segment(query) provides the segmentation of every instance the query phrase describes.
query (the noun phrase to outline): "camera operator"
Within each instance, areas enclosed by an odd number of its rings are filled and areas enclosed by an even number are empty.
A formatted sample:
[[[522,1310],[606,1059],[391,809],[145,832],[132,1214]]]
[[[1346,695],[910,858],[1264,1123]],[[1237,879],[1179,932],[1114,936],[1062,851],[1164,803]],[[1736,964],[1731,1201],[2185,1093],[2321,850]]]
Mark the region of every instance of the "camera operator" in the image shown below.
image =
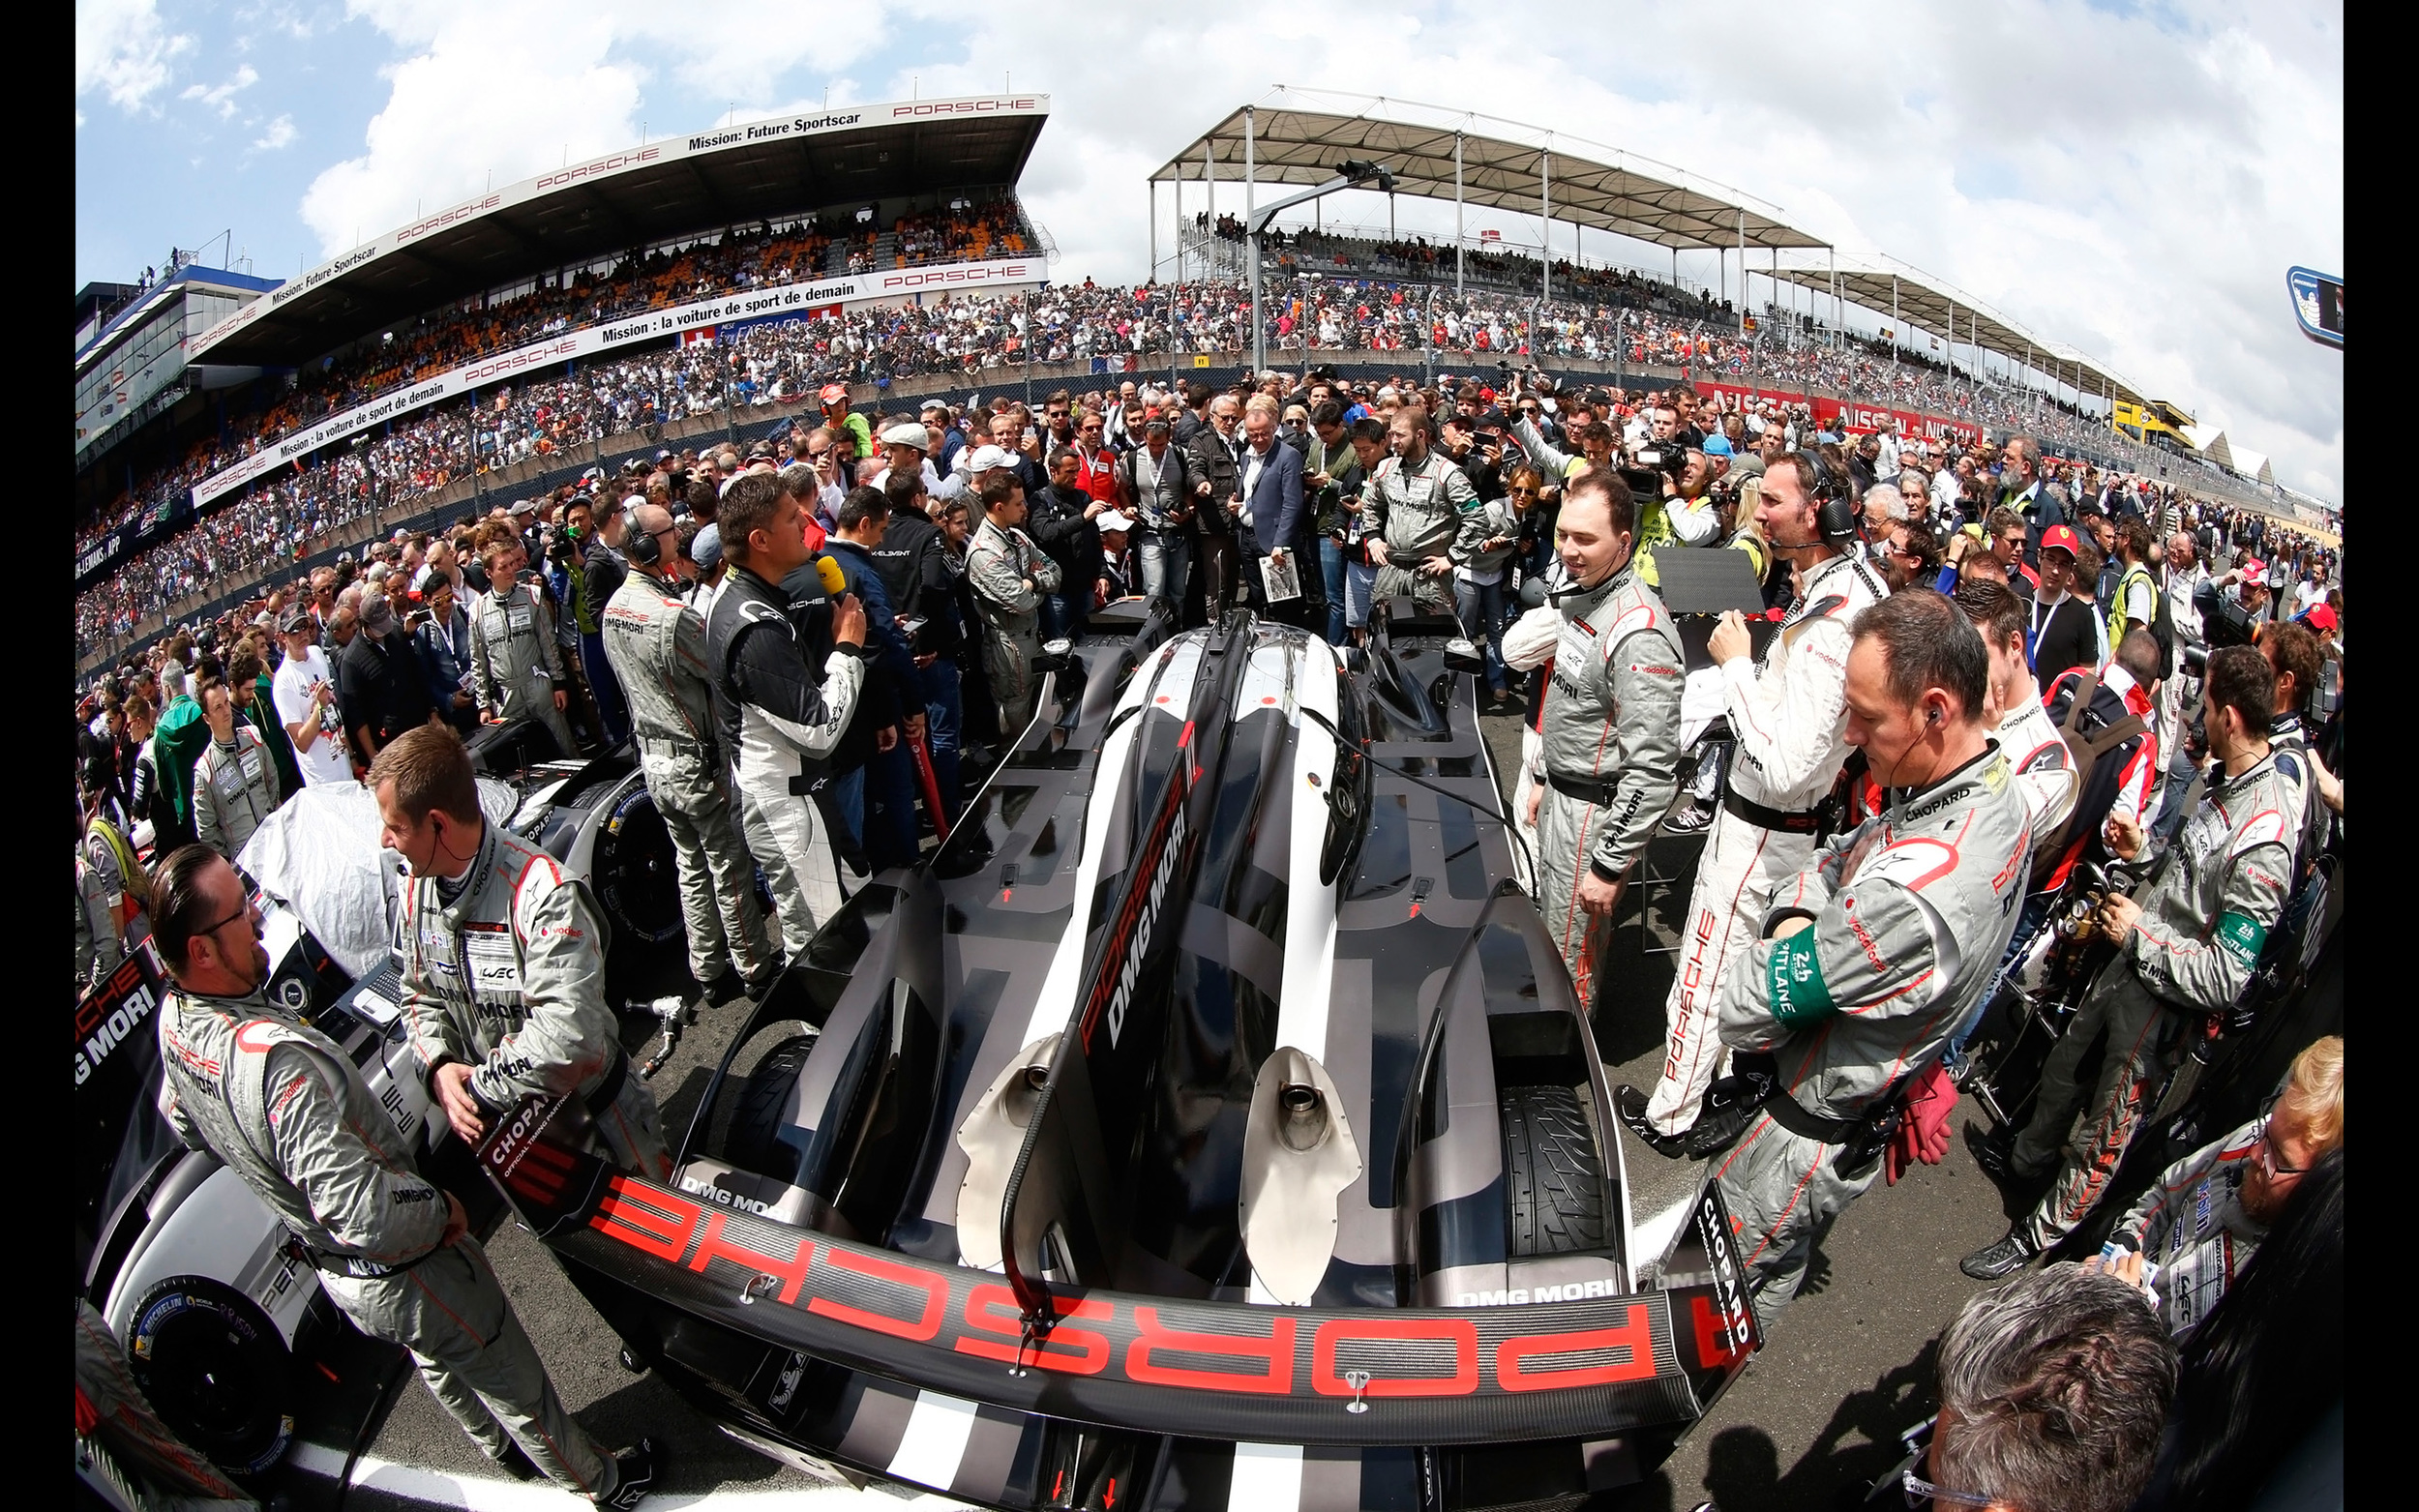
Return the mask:
[[[702,618],[681,596],[675,578],[675,532],[669,513],[653,504],[639,506],[623,539],[633,571],[607,605],[604,622],[605,654],[628,695],[643,777],[673,847],[690,970],[711,1006],[721,1006],[744,994],[761,998],[771,988],[779,964],[754,892],[754,865],[732,818],[727,760],[719,750]]]
[[[1714,1037],[1719,992],[1729,963],[1749,949],[1777,890],[1807,868],[1815,851],[1818,805],[1830,794],[1846,756],[1845,681],[1852,627],[1864,609],[1888,596],[1884,585],[1857,552],[1855,503],[1844,477],[1813,452],[1782,453],[1768,465],[1759,493],[1758,516],[1769,550],[1797,567],[1801,591],[1757,666],[1744,618],[1726,612],[1709,638],[1709,650],[1719,670],[1722,704],[1737,746],[1721,803],[1697,869],[1685,930],[1686,950],[1667,1001],[1668,1054],[1652,1098],[1625,1085],[1616,1096],[1623,1121],[1661,1154],[1678,1157],[1722,1053]]]
[[[1450,548],[1458,535],[1462,513],[1477,504],[1476,492],[1462,469],[1434,452],[1435,427],[1427,411],[1415,405],[1397,409],[1388,428],[1390,455],[1372,472],[1363,494],[1367,557],[1379,571],[1372,592],[1379,601],[1410,594],[1423,613],[1453,614]]]
[[[2003,1127],[1977,1147],[1978,1162],[2011,1187],[2038,1181],[2064,1160],[2053,1188],[2007,1236],[1963,1260],[1965,1274],[1987,1281],[2015,1270],[2070,1231],[2097,1205],[2137,1128],[2192,1038],[2213,1015],[2225,1015],[2241,995],[2285,900],[2292,864],[2294,794],[2279,770],[2268,746],[2275,679],[2255,648],[2232,647],[2211,654],[2204,682],[2203,717],[2211,755],[2221,765],[2198,808],[2154,868],[2144,903],[2110,890],[2096,919],[2120,955],[2103,970],[2045,1064],[2032,1114],[2019,1134]],[[2146,836],[2138,820],[2119,812],[2108,822],[2105,841],[2117,857],[2130,862],[2145,855]],[[2076,1080],[2084,1055],[2105,1039],[2105,1053],[2081,1131],[2069,1142],[2066,1134],[2083,1094]]]
[[[852,721],[865,678],[866,613],[851,595],[827,605],[820,581],[798,571],[816,560],[806,541],[809,517],[799,498],[771,472],[738,477],[722,499],[718,523],[729,571],[706,628],[706,653],[724,748],[736,753],[737,780],[749,849],[767,876],[788,959],[798,960],[816,930],[845,904],[831,833],[817,793]]]
[[[1869,1186],[1897,1125],[1902,1089],[1930,1067],[1957,1027],[1994,983],[2021,890],[2029,837],[2026,808],[1986,726],[1989,660],[1980,634],[1957,608],[1936,592],[1915,588],[1860,611],[1844,676],[1845,740],[1864,750],[1872,779],[1889,795],[1885,810],[1831,842],[1779,889],[1720,986],[1719,1033],[1747,1071],[1758,1060],[1770,1086],[1738,1148],[1721,1162],[1717,1179],[1734,1223],[1747,1286],[1766,1327],[1802,1284],[1816,1230]]]
[[[1553,596],[1560,621],[1525,820],[1538,828],[1538,904],[1586,1011],[1595,1000],[1595,958],[1634,865],[1676,791],[1682,655],[1668,611],[1632,568],[1636,506],[1625,484],[1607,469],[1593,469],[1572,482],[1562,508],[1559,552],[1569,585]],[[1500,631],[1488,662],[1491,674],[1500,664]]]

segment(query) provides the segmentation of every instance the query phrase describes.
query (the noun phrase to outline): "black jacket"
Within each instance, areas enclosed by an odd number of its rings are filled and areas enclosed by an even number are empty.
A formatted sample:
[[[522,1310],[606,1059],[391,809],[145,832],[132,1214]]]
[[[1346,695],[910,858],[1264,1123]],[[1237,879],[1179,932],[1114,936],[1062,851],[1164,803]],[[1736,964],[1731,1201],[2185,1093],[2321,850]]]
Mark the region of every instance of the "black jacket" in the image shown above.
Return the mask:
[[[1103,550],[1096,522],[1084,517],[1093,500],[1079,490],[1060,491],[1054,486],[1029,500],[1030,516],[1026,528],[1037,546],[1059,565],[1063,575],[1061,592],[1089,608],[1091,589],[1101,574]]]
[[[2047,611],[2035,607],[2029,616],[2028,634],[2033,668],[2037,681],[2046,686],[2071,667],[2093,666],[2098,660],[2099,640],[2091,601],[2071,594]]]
[[[425,673],[412,643],[399,627],[380,640],[363,629],[343,651],[343,674],[341,681],[341,709],[346,733],[367,726],[379,750],[409,727],[427,723],[433,708]]]
[[[706,650],[717,721],[727,751],[741,750],[741,707],[751,704],[801,725],[821,725],[830,717],[821,696],[821,667],[830,651],[829,606],[810,562],[801,575],[795,575],[776,588],[734,564],[717,596],[706,629]],[[802,774],[810,778],[823,776],[830,769],[801,758]],[[769,606],[779,617],[749,613],[749,605]],[[863,721],[851,717],[851,730]]]
[[[1210,485],[1209,497],[1196,499],[1195,524],[1200,531],[1211,533],[1231,533],[1235,526],[1229,502],[1237,494],[1239,472],[1235,453],[1213,426],[1204,425],[1185,444],[1191,478],[1196,481],[1207,479]]]

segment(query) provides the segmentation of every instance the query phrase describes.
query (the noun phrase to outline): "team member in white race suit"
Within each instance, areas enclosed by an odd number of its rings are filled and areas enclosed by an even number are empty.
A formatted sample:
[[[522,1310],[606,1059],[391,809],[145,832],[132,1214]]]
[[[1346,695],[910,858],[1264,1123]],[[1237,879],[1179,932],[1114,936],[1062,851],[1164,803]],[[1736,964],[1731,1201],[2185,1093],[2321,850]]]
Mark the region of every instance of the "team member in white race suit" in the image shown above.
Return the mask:
[[[409,1349],[432,1391],[494,1462],[525,1479],[538,1468],[562,1487],[612,1507],[633,1507],[653,1478],[648,1445],[615,1462],[566,1412],[457,1201],[419,1176],[403,1134],[338,1046],[265,994],[270,961],[260,943],[260,916],[231,867],[199,845],[171,853],[155,875],[155,938],[177,988],[161,1013],[162,1111],[186,1145],[212,1152],[241,1178],[318,1269],[327,1296],[366,1333]]]
[[[1857,509],[1851,485],[1812,452],[1779,454],[1767,465],[1757,514],[1773,552],[1797,566],[1801,592],[1757,667],[1745,623],[1735,612],[1724,615],[1709,640],[1736,747],[1718,815],[1700,859],[1681,944],[1683,953],[1667,1004],[1667,1056],[1651,1098],[1626,1085],[1616,1095],[1624,1122],[1660,1153],[1677,1157],[1723,1055],[1715,1031],[1724,967],[1752,944],[1777,890],[1809,866],[1815,851],[1815,808],[1831,791],[1846,756],[1844,686],[1852,625],[1864,609],[1887,597],[1887,589],[1855,550]]]
[[[1983,726],[1988,657],[1973,625],[1940,594],[1913,588],[1861,613],[1845,677],[1846,737],[1866,751],[1872,777],[1889,794],[1884,811],[1832,841],[1777,896],[1720,989],[1719,1035],[1737,1052],[1769,1052],[1774,1090],[1716,1172],[1759,1318],[1766,1325],[1799,1290],[1818,1227],[1871,1185],[1901,1088],[1931,1066],[1969,1010],[1992,985],[2021,901],[2030,847],[2027,810],[2005,758]]]
[[[1557,533],[1562,563],[1573,585],[1556,595],[1559,629],[1528,803],[1536,828],[1540,909],[1585,1008],[1595,1000],[1594,947],[1620,902],[1628,871],[1662,818],[1675,791],[1683,660],[1669,615],[1657,593],[1638,578],[1631,552],[1637,508],[1626,485],[1606,468],[1586,472],[1569,484]]]
[[[631,1068],[618,1043],[615,1017],[604,997],[606,928],[581,881],[565,875],[552,857],[484,820],[466,751],[450,726],[415,726],[378,754],[368,783],[379,803],[383,842],[412,867],[398,934],[404,953],[402,1006],[429,1089],[457,1134],[474,1146],[492,1121],[530,1096],[578,1095],[618,1166],[666,1181],[672,1168],[651,1089]]]

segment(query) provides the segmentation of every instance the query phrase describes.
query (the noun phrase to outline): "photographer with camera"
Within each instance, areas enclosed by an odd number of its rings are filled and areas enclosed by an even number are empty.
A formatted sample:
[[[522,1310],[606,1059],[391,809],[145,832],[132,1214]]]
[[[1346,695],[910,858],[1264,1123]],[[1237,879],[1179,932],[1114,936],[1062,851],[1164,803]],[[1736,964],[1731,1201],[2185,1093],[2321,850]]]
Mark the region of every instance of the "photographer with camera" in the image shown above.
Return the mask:
[[[2203,719],[2217,769],[2199,806],[2154,866],[2143,902],[2110,890],[2095,921],[2120,955],[2104,969],[2045,1064],[2032,1114],[2019,1134],[2002,1126],[1976,1147],[1978,1163],[2006,1187],[2028,1187],[2058,1168],[2052,1190],[2003,1239],[1967,1257],[1960,1267],[1974,1279],[1993,1280],[2028,1262],[2082,1221],[2099,1201],[2153,1101],[2194,1038],[2235,1005],[2283,909],[2292,875],[2294,794],[2278,769],[2267,739],[2274,709],[2274,677],[2263,656],[2249,646],[2212,652],[2204,681]],[[2150,844],[2139,820],[2118,812],[2107,821],[2106,844],[2125,862],[2142,860]],[[2105,1040],[2105,1057],[2080,1133],[2064,1142],[2082,1091],[2076,1080],[2085,1055]]]
[[[1717,1171],[1758,1318],[1767,1328],[1803,1282],[1816,1230],[1869,1186],[1902,1119],[1902,1091],[1932,1067],[1951,1035],[1992,985],[2013,924],[2029,841],[2026,808],[1986,726],[1989,663],[1984,640],[1965,615],[1938,593],[1915,588],[1858,612],[1841,691],[1843,738],[1864,751],[1871,777],[1889,796],[1886,809],[1832,841],[1773,893],[1719,989],[1718,1032],[1740,1061],[1738,1078],[1762,1091],[1741,1143]]]

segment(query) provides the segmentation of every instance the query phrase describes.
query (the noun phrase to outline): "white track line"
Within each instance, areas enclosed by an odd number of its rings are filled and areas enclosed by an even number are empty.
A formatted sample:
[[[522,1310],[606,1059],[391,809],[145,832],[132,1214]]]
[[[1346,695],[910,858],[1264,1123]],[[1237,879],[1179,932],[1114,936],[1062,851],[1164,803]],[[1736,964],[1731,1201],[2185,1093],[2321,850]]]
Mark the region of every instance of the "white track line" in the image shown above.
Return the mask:
[[[471,1512],[564,1512],[565,1494],[543,1480],[523,1482],[479,1476],[463,1476],[390,1462],[366,1454],[354,1463],[349,1484],[424,1505]],[[644,1505],[670,1512],[699,1507],[714,1512],[775,1512],[779,1509],[820,1509],[872,1504],[895,1511],[959,1512],[963,1505],[941,1496],[920,1495],[910,1497],[871,1488],[861,1492],[842,1485],[777,1490],[719,1490],[699,1494],[652,1493]],[[345,1457],[342,1450],[305,1441],[295,1445],[286,1462],[295,1468],[331,1480],[344,1475]]]

